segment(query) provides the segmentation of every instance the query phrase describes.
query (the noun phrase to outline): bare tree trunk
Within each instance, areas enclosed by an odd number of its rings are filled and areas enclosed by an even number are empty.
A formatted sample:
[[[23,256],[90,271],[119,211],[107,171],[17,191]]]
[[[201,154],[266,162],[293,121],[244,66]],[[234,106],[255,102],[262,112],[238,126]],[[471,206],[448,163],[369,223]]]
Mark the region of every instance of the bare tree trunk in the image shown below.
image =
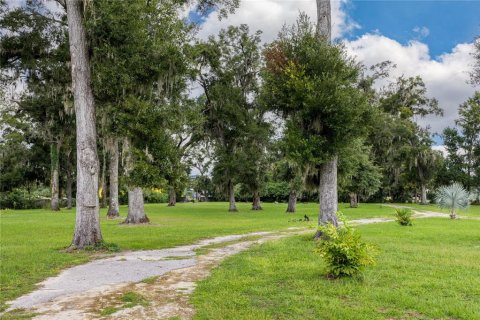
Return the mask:
[[[102,159],[101,176],[100,183],[101,197],[100,208],[105,208],[107,205],[107,198],[106,171],[106,156],[107,150],[106,152],[105,147],[104,145],[102,152]]]
[[[426,187],[423,183],[421,186],[421,203],[422,205],[426,205],[427,203],[427,194]]]
[[[237,212],[238,210],[236,207],[234,191],[234,185],[232,181],[230,180],[229,179],[228,186],[229,204],[229,212]]]
[[[334,157],[334,159],[322,164],[320,168],[320,186],[319,190],[320,212],[318,224],[323,226],[329,223],[337,227],[338,225],[337,213],[338,209],[337,177],[337,157]],[[318,230],[314,238],[318,238],[322,235]]]
[[[57,140],[56,143],[52,143],[50,146],[51,155],[51,210],[56,211],[60,211],[59,190],[59,156],[61,143],[60,140]]]
[[[114,218],[119,217],[119,209],[118,186],[118,182],[119,160],[119,155],[118,140],[115,138],[109,141],[109,197],[109,208],[107,214],[107,218]]]
[[[349,194],[350,198],[350,207],[353,208],[357,208],[358,206],[358,196],[357,194],[352,192],[352,193]]]
[[[253,194],[252,210],[263,210],[263,208],[261,206],[260,196],[258,191],[255,191]]]
[[[320,166],[320,179],[319,196],[320,204],[319,225],[324,225],[328,223],[338,226],[337,216],[336,213],[338,209],[337,176],[337,163],[338,157],[336,156]],[[331,9],[330,0],[317,0],[317,35],[320,41],[324,40],[330,43],[331,41]],[[317,232],[315,238],[319,238],[321,234]]]
[[[452,219],[456,219],[457,217],[456,213],[454,209],[452,209],[450,214],[450,218]]]
[[[288,206],[286,212],[291,213],[297,212],[296,211],[297,195],[295,190],[291,190],[289,195]]]
[[[317,34],[323,41],[331,42],[331,7],[330,0],[316,0],[317,6]]]
[[[144,205],[143,190],[139,187],[134,187],[128,190],[128,215],[124,223],[129,224],[149,223],[149,220],[145,213],[144,209]]]
[[[176,192],[174,187],[170,187],[169,190],[169,199],[168,206],[175,206],[176,204]]]
[[[83,0],[66,0],[71,60],[71,68],[76,118],[77,165],[76,222],[72,245],[81,248],[101,242],[102,238],[99,221],[98,180],[98,160],[96,140],[96,123],[94,99],[90,85],[91,81],[90,68],[88,57],[86,34],[83,22]]]

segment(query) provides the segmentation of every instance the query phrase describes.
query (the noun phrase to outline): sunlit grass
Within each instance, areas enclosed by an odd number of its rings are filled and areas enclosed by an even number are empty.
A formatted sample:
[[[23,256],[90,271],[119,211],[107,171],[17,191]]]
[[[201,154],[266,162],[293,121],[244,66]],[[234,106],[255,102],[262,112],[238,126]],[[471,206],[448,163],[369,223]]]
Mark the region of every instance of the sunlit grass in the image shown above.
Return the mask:
[[[350,279],[330,280],[325,277],[325,267],[322,260],[314,251],[314,244],[310,236],[297,236],[264,244],[226,260],[213,272],[212,276],[201,282],[194,293],[193,302],[197,310],[196,319],[374,319],[480,319],[480,279],[479,274],[480,248],[480,221],[474,220],[418,219],[413,227],[408,228],[402,227],[393,222],[358,227],[366,241],[378,247],[377,265],[366,269],[362,279]]]
[[[175,207],[168,207],[164,204],[154,204],[146,205],[146,211],[151,221],[150,225],[121,225],[122,220],[106,220],[106,209],[101,210],[102,233],[105,241],[118,245],[122,250],[151,249],[165,248],[190,243],[203,238],[232,234],[238,234],[259,231],[277,230],[295,227],[315,226],[318,215],[318,203],[299,203],[297,214],[285,214],[286,204],[263,203],[264,211],[251,211],[249,203],[238,203],[239,213],[227,213],[228,203],[180,203]],[[75,219],[75,210],[63,210],[59,212],[53,212],[46,210],[8,210],[0,211],[0,252],[1,256],[0,275],[1,292],[0,303],[10,300],[34,289],[34,285],[49,276],[55,275],[65,267],[88,261],[94,253],[88,252],[65,253],[62,249],[69,246],[73,234]],[[375,204],[362,204],[358,209],[351,209],[343,204],[339,206],[348,219],[393,215],[394,209]],[[288,222],[303,218],[306,213],[310,218],[311,222]],[[121,213],[124,219],[128,208],[121,207]]]

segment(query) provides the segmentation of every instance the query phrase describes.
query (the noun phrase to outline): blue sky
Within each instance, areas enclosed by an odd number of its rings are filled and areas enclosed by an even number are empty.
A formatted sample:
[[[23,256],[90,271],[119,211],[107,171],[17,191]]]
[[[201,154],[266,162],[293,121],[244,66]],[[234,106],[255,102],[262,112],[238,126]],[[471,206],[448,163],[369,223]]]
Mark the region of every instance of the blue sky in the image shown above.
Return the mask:
[[[458,43],[472,42],[475,36],[480,36],[480,1],[352,1],[344,4],[344,9],[348,16],[360,25],[360,27],[344,37],[351,40],[365,33],[372,33],[377,32],[389,38],[394,39],[403,44],[416,39],[428,45],[432,59],[446,52],[450,52]]]

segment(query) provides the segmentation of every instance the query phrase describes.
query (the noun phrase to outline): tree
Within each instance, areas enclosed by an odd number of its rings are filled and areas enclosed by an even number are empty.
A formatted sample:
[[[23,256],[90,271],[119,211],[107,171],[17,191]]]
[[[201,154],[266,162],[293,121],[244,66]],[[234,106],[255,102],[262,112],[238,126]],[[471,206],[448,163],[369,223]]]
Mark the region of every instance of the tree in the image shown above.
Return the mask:
[[[357,138],[365,134],[368,129],[370,110],[365,94],[358,86],[360,71],[358,64],[347,56],[343,48],[339,46],[333,46],[325,41],[319,41],[306,15],[302,15],[295,26],[284,30],[276,41],[269,45],[265,51],[266,65],[264,72],[263,100],[272,110],[280,113],[286,121],[285,138],[293,157],[300,163],[304,163],[311,168],[313,174],[318,176],[320,191],[320,207],[319,224],[331,223],[337,226],[337,156],[343,148],[347,147]]]
[[[64,144],[64,139],[73,123],[71,103],[69,71],[69,64],[67,34],[62,15],[53,13],[46,8],[41,1],[29,1],[23,5],[0,12],[0,27],[5,34],[1,40],[0,64],[6,81],[22,82],[25,88],[16,100],[15,112],[19,115],[25,116],[31,123],[35,123],[38,137],[50,146],[50,161],[51,209],[57,212],[60,208],[59,197],[60,185],[60,160],[61,148]]]
[[[462,185],[458,183],[454,183],[454,184],[446,186],[441,187],[437,190],[436,199],[437,204],[442,208],[449,209],[451,219],[456,219],[456,210],[461,209],[466,209],[469,205],[469,193],[464,189]]]
[[[480,84],[480,38],[478,37],[477,37],[474,42],[475,49],[474,54],[475,64],[473,68],[473,70],[471,74],[471,79],[473,84]]]
[[[235,203],[234,187],[236,183],[241,182],[238,172],[242,165],[242,152],[249,142],[248,138],[254,135],[249,133],[249,129],[256,127],[251,124],[255,119],[251,114],[256,112],[256,97],[258,90],[258,75],[260,64],[260,31],[250,36],[248,26],[242,24],[239,28],[231,26],[226,30],[221,30],[217,39],[211,36],[207,42],[201,43],[197,46],[198,80],[205,93],[203,113],[205,118],[205,131],[211,140],[215,150],[215,159],[213,171],[213,178],[217,185],[226,188],[230,204],[229,211],[233,212],[237,211]]]
[[[82,0],[66,0],[71,62],[71,68],[76,118],[77,167],[76,225],[72,245],[81,248],[92,245],[102,241],[99,219],[99,202],[97,190],[98,182],[98,161],[96,139],[95,105],[91,85],[91,78],[86,35],[83,13],[84,4]]]

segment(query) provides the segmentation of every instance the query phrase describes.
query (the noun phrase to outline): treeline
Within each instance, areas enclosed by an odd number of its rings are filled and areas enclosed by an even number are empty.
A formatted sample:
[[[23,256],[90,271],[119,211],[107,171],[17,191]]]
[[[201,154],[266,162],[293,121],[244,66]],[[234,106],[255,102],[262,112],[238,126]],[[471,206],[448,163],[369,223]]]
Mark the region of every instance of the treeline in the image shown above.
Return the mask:
[[[78,167],[83,166],[99,177],[80,182],[100,196],[100,205],[108,208],[108,217],[118,217],[121,195],[129,205],[128,223],[149,221],[143,209],[144,190],[160,189],[168,195],[168,205],[173,206],[186,189],[194,189],[199,200],[229,200],[229,211],[236,211],[235,200],[252,200],[252,209],[261,210],[261,197],[274,201],[288,201],[287,211],[294,212],[297,199],[310,200],[321,199],[321,204],[336,203],[337,185],[340,198],[355,207],[361,201],[417,201],[427,203],[428,191],[455,181],[463,183],[472,193],[480,188],[480,92],[459,106],[459,119],[442,133],[447,154],[432,150],[433,138],[429,128],[421,128],[416,121],[419,117],[443,115],[436,99],[430,98],[421,77],[400,77],[391,82],[386,81],[394,65],[388,61],[366,68],[348,56],[341,44],[330,44],[330,35],[302,14],[294,26],[284,28],[276,40],[264,47],[261,43],[261,31],[250,31],[247,25],[231,26],[205,41],[196,38],[197,25],[182,16],[183,1],[60,1],[53,12],[43,1],[33,0],[15,8],[0,0],[2,92],[0,170],[0,207],[30,207],[43,186],[49,186],[51,208],[58,211],[61,205],[71,208],[79,194]],[[72,57],[72,26],[65,13],[78,3],[84,29],[85,65],[79,65]],[[97,108],[80,114],[75,94],[87,69],[92,99],[84,102]],[[238,3],[234,1],[199,1],[196,9],[201,12],[216,10],[223,16],[232,13]],[[478,64],[471,73],[473,82],[479,82]],[[79,116],[85,123],[85,133],[79,129]],[[89,127],[88,117],[93,117],[93,127]],[[201,92],[192,96],[192,90]]]

